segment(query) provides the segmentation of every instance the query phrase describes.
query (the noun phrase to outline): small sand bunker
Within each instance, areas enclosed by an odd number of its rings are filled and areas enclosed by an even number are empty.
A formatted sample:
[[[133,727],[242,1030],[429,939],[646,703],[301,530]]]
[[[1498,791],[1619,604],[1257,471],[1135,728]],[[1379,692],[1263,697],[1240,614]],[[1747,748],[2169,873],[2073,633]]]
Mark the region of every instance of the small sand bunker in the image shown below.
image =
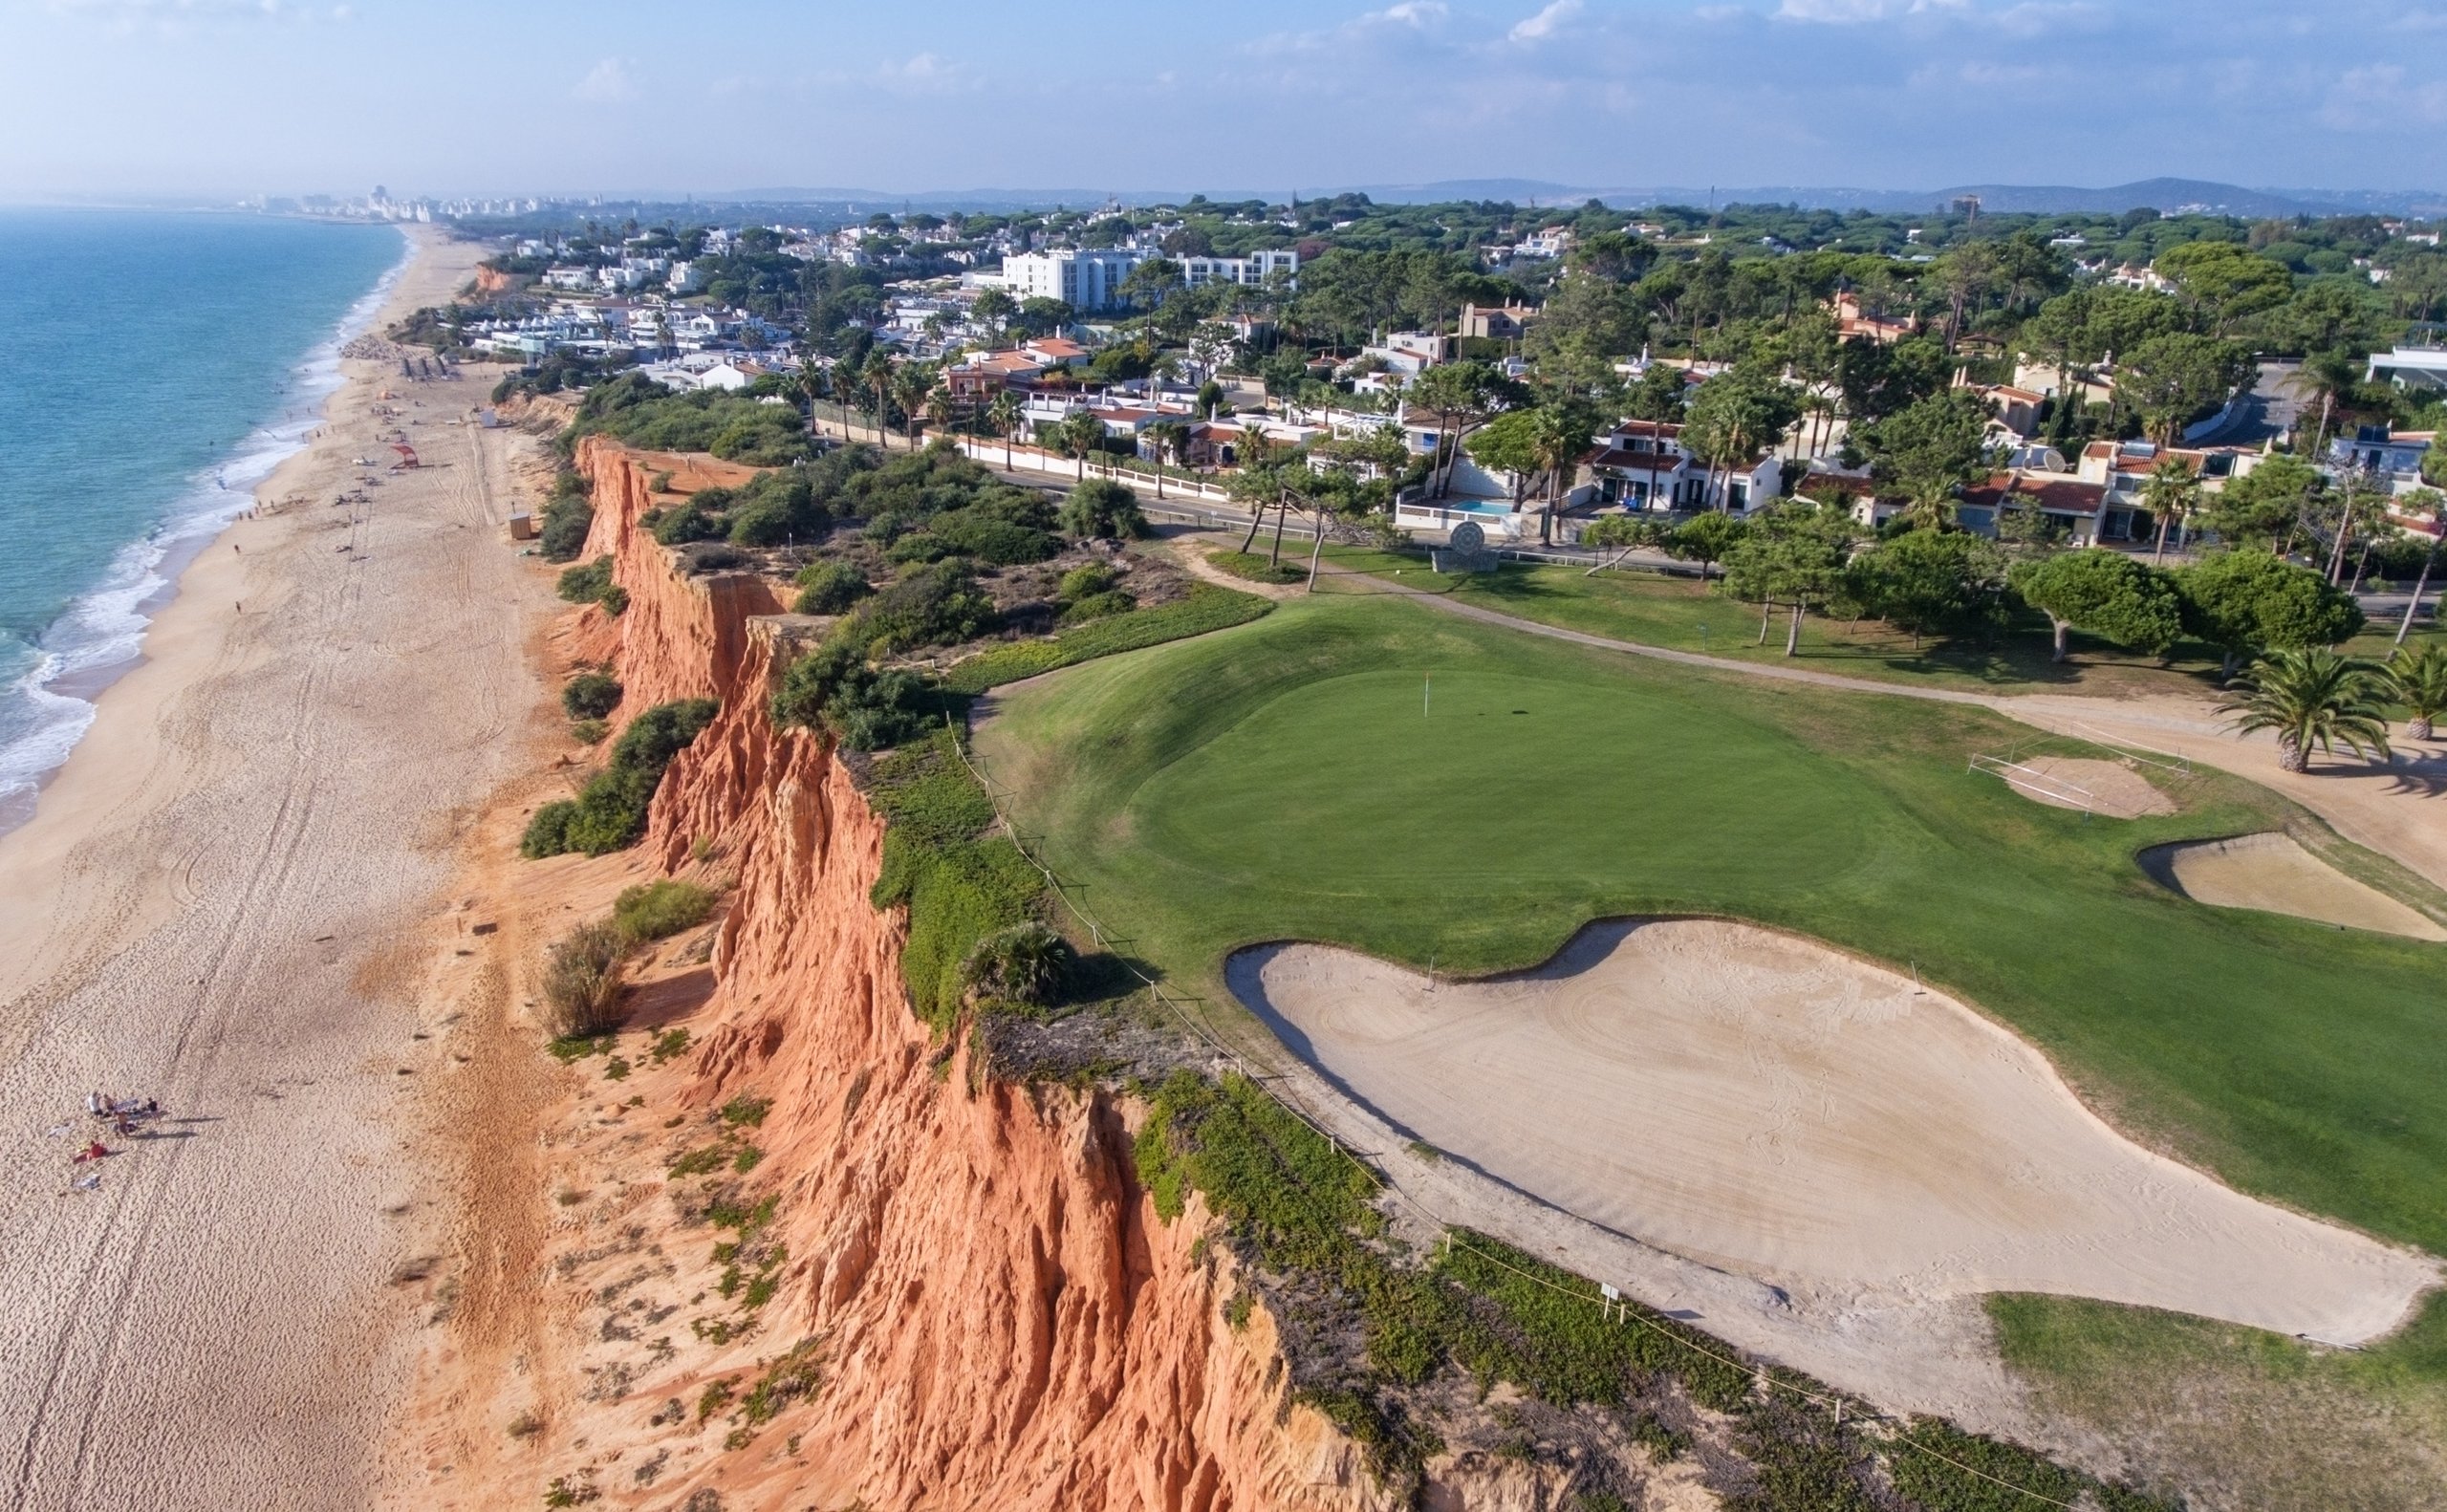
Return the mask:
[[[2286,834],[2270,832],[2220,840],[2158,846],[2143,851],[2138,858],[2145,871],[2163,886],[2202,904],[2280,913],[2321,922],[2388,933],[2432,941],[2447,940],[2447,929],[2415,910],[2328,866]]]
[[[1540,971],[1477,983],[1443,983],[1350,951],[1297,943],[1241,951],[1226,965],[1231,986],[1294,1050],[1382,1116],[1509,1185],[1629,1236],[1767,1281],[1829,1290],[1931,1298],[2010,1290],[2087,1295],[2350,1343],[2391,1328],[2437,1273],[2432,1261],[2251,1199],[2124,1139],[2087,1110],[2031,1048],[1952,1000],[1808,940],[1722,921],[1661,920],[1592,926]]]
[[[2127,819],[2176,813],[2178,808],[2171,798],[2132,767],[2110,760],[2055,756],[2036,756],[1996,771],[2021,795],[2050,806],[2088,810],[2110,817]]]

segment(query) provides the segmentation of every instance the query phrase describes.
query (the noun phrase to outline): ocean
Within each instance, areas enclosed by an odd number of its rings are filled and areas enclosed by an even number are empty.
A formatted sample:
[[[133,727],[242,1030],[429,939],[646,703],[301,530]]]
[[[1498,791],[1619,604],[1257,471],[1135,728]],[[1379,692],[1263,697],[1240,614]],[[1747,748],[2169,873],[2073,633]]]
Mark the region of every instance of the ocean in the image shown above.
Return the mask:
[[[93,720],[92,696],[139,659],[151,615],[167,599],[177,573],[231,519],[251,506],[253,486],[300,446],[338,381],[337,348],[371,321],[406,250],[398,229],[228,215],[0,209],[0,830],[27,818],[41,780],[62,763]]]

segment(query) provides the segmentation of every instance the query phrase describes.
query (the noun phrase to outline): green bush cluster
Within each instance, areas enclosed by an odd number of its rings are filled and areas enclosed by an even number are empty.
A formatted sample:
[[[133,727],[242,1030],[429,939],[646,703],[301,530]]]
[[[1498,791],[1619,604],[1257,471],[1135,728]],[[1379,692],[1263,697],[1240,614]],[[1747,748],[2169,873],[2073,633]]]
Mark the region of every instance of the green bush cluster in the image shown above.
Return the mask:
[[[622,684],[607,672],[599,669],[590,669],[577,673],[565,685],[560,699],[566,715],[574,721],[599,721],[605,718],[619,704],[623,692]]]
[[[1183,599],[1102,618],[1047,639],[1016,642],[965,659],[949,668],[941,680],[943,689],[954,694],[972,694],[1086,660],[1224,629],[1258,618],[1274,608],[1266,598],[1206,584],[1194,584]]]
[[[547,498],[539,527],[539,551],[545,559],[554,562],[573,562],[582,550],[592,525],[593,511],[586,480],[573,468],[564,467],[556,477],[552,493]]]
[[[579,604],[594,603],[601,605],[611,616],[617,617],[625,611],[629,601],[627,592],[612,580],[613,558],[607,555],[589,563],[565,570],[556,580],[556,594],[565,600]]]
[[[872,587],[858,569],[840,561],[817,561],[801,570],[795,580],[800,591],[793,604],[793,613],[814,616],[841,615],[873,593]]]
[[[816,483],[807,468],[795,467],[760,473],[738,488],[711,487],[697,491],[679,506],[648,511],[641,519],[660,544],[677,547],[696,542],[724,541],[739,547],[767,547],[820,541],[833,526],[833,515],[817,496]]]
[[[576,799],[549,803],[536,810],[521,840],[521,853],[531,859],[575,852],[596,856],[633,844],[643,832],[649,805],[668,763],[710,723],[720,707],[712,700],[686,700],[656,706],[641,714],[617,741],[609,767],[589,781]]]
[[[970,1000],[981,1004],[1040,1006],[1052,1000],[1072,967],[1076,953],[1060,935],[1040,921],[1029,919],[983,937],[963,960],[962,974]]]
[[[800,726],[830,731],[849,750],[874,750],[898,745],[923,730],[934,706],[927,684],[916,674],[901,670],[880,670],[868,663],[852,639],[837,636],[791,662],[771,698],[770,716],[780,727]]]
[[[1084,482],[1068,496],[1060,511],[1060,525],[1069,533],[1078,538],[1138,539],[1151,533],[1136,494],[1128,487],[1110,479],[1094,479]]]
[[[633,446],[653,450],[701,452],[756,466],[781,466],[807,457],[811,449],[802,418],[788,404],[765,404],[754,399],[709,390],[671,393],[643,375],[631,372],[591,389],[564,441],[569,445],[591,434],[606,434]]]
[[[697,926],[709,918],[717,902],[717,895],[708,888],[681,879],[662,879],[623,889],[614,901],[612,922],[627,940],[638,942],[655,941]]]
[[[1068,627],[1128,613],[1137,605],[1135,596],[1120,586],[1121,574],[1112,564],[1093,560],[1071,570],[1063,575],[1058,589],[1059,622]]]

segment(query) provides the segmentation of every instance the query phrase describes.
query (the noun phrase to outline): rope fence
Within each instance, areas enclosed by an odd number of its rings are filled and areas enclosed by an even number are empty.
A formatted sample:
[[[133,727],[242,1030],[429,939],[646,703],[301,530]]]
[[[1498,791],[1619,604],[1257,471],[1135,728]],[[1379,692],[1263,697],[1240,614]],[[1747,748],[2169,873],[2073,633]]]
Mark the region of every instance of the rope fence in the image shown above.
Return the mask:
[[[1262,1072],[1189,1010],[1188,1004],[1197,1000],[1185,994],[1179,1003],[1135,962],[1124,960],[1123,967],[1199,1041],[1205,1045],[1352,1164],[1375,1192],[1388,1196],[1443,1235],[1444,1243],[1559,1294],[1627,1320],[1694,1353],[1752,1375],[1768,1391],[1780,1390],[1830,1412],[1839,1425],[1849,1408],[1858,1419],[1894,1426],[1898,1420],[1840,1393],[1812,1391],[1776,1377],[1758,1363],[1710,1350],[1636,1310],[1615,1308],[1604,1295],[1565,1285],[1469,1243],[1467,1236],[1428,1210],[1364,1159],[1286,1091],[1275,1072]],[[1077,902],[1056,874],[1025,840],[1004,806],[1005,795],[969,752],[964,730],[946,714],[945,721],[956,755],[985,794],[998,824],[1026,861],[1041,874],[1063,907],[1101,943],[1117,939]],[[1977,1479],[2046,1505],[2082,1512],[2081,1506],[2016,1484],[1899,1434],[1886,1440],[1888,1448],[1904,1447]]]

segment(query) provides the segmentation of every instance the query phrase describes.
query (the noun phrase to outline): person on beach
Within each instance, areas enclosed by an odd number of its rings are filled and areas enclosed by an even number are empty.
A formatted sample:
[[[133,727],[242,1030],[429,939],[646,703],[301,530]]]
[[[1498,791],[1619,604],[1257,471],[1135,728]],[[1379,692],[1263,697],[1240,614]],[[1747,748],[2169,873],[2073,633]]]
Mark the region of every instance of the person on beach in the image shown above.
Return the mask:
[[[73,1162],[80,1164],[93,1162],[106,1157],[113,1153],[97,1140],[92,1142],[75,1156]]]

